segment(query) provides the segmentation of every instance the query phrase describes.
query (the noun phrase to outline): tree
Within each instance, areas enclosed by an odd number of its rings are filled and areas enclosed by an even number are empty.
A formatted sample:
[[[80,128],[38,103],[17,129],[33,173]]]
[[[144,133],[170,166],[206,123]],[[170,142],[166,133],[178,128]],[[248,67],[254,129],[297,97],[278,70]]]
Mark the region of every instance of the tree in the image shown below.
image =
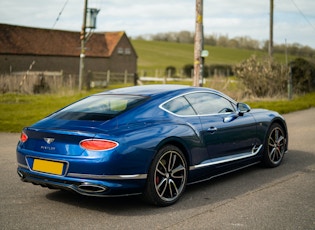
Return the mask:
[[[178,38],[179,39],[177,39],[179,43],[193,43],[194,41],[194,34],[188,31],[181,31],[177,34]]]

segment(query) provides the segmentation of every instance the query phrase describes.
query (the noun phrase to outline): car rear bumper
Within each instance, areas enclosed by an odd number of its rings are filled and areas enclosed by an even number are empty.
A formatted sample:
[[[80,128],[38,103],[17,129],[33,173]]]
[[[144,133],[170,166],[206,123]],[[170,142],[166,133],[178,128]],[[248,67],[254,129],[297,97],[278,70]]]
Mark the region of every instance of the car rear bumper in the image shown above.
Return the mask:
[[[17,172],[22,181],[32,183],[36,185],[40,185],[44,187],[73,191],[79,194],[87,196],[96,196],[100,197],[115,196],[124,196],[141,194],[145,186],[146,176],[142,175],[137,177],[127,177],[126,175],[108,176],[107,180],[105,175],[88,175],[87,178],[76,176],[84,176],[81,174],[66,176],[62,176],[54,175],[38,172],[33,171],[28,169],[27,166],[19,165],[17,169]]]

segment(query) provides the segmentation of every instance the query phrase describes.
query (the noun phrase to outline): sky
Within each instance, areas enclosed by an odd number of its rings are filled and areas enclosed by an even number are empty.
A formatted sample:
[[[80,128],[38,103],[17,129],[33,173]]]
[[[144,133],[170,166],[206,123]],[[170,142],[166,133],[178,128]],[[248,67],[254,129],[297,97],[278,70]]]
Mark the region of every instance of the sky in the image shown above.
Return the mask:
[[[114,31],[125,31],[129,37],[160,33],[186,31],[195,32],[195,0],[160,0],[156,1],[146,0],[88,0],[88,8],[96,8],[100,10],[97,19],[95,32]],[[259,41],[269,40],[269,30],[270,0],[255,0],[203,0],[203,17],[204,35],[223,35],[232,38],[242,36],[246,36]],[[0,0],[0,23],[32,27],[78,31],[82,29],[84,0]],[[309,46],[315,49],[315,0],[274,0],[274,44],[289,44],[298,43],[304,46]]]

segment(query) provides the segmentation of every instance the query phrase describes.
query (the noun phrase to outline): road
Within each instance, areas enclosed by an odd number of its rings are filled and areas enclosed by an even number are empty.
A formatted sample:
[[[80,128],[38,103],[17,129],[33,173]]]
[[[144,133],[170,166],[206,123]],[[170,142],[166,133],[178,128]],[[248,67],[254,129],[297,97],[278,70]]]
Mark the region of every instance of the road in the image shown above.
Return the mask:
[[[289,135],[289,151],[280,167],[272,169],[267,169],[256,166],[200,184],[189,186],[181,200],[173,206],[163,208],[159,208],[148,205],[138,197],[110,198],[100,198],[84,197],[70,193],[57,190],[51,190],[19,181],[16,171],[15,147],[20,134],[0,133],[0,151],[1,157],[0,166],[0,229],[141,229],[252,229],[315,229],[315,108],[284,115],[288,123]]]

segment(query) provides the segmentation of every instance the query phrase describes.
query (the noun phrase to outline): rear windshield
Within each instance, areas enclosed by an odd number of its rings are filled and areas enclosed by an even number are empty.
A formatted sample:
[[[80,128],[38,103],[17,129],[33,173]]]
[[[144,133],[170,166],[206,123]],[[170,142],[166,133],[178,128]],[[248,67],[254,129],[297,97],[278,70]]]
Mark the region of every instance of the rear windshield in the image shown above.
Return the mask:
[[[131,95],[94,95],[81,100],[65,108],[54,114],[54,118],[58,119],[71,120],[88,120],[105,121],[110,119],[134,107],[139,105],[147,99],[146,97]]]

